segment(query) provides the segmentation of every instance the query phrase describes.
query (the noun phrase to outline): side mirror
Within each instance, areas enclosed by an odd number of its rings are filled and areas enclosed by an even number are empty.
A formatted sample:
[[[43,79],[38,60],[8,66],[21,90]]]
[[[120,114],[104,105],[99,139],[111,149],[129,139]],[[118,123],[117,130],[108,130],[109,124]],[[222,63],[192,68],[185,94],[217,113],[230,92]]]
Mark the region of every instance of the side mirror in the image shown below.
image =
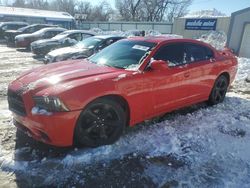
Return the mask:
[[[153,70],[164,70],[168,69],[168,62],[167,61],[159,60],[153,60],[150,64],[150,68]]]

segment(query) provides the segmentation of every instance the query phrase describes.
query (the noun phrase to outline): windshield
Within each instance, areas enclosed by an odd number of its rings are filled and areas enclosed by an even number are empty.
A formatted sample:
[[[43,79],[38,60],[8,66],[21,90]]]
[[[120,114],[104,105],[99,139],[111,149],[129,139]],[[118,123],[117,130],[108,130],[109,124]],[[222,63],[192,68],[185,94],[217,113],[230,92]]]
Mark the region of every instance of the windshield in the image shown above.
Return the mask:
[[[64,33],[61,33],[53,37],[52,38],[52,39],[59,40],[60,40],[67,37],[68,35],[69,34],[62,32]]]
[[[43,33],[47,30],[49,29],[47,28],[43,28],[35,32],[34,33],[34,34],[39,35]]]
[[[75,45],[77,48],[93,48],[99,44],[103,41],[103,39],[95,37],[91,37],[87,38],[79,42]]]
[[[90,62],[94,62],[93,63],[105,65],[118,68],[127,69],[127,68],[139,66],[141,58],[145,58],[145,57],[148,53],[156,44],[151,42],[139,41],[134,41],[122,40],[124,41],[119,41],[107,47],[98,53],[94,55],[89,58]]]
[[[25,31],[25,30],[30,28],[30,26],[26,26],[24,27],[20,28],[16,31],[22,32]]]

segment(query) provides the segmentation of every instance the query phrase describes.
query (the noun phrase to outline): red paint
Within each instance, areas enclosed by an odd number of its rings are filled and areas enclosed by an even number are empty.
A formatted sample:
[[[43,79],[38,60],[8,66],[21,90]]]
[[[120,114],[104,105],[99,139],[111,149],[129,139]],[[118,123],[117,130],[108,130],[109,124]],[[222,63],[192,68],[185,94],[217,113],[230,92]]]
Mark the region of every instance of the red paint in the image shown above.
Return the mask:
[[[176,109],[207,100],[216,79],[221,73],[228,73],[230,76],[230,84],[234,80],[237,69],[237,59],[229,51],[222,53],[217,51],[209,45],[194,40],[186,39],[168,39],[164,37],[151,37],[145,40],[150,41],[158,43],[156,47],[140,66],[139,71],[131,71],[96,65],[88,62],[87,60],[78,60],[52,64],[40,67],[25,73],[9,85],[10,90],[17,91],[27,84],[37,82],[34,87],[22,95],[25,106],[27,112],[27,116],[20,116],[14,113],[14,119],[29,130],[34,138],[52,145],[61,146],[67,146],[72,145],[74,130],[80,113],[88,103],[99,97],[107,95],[117,95],[124,98],[127,102],[130,110],[130,118],[129,125],[132,126],[142,121]],[[144,70],[150,59],[159,48],[165,44],[175,42],[191,42],[207,46],[215,52],[215,62],[207,61],[194,63],[179,67],[154,70]],[[44,96],[42,95],[58,96],[70,110],[70,112],[58,112],[50,116],[38,115],[32,115],[31,110],[34,104],[31,96]],[[36,81],[43,78],[51,78],[53,82],[57,76],[61,80],[56,84],[52,84],[45,81]],[[50,138],[47,141],[42,139],[39,131],[44,133]],[[146,38],[131,38],[130,40],[144,40]]]

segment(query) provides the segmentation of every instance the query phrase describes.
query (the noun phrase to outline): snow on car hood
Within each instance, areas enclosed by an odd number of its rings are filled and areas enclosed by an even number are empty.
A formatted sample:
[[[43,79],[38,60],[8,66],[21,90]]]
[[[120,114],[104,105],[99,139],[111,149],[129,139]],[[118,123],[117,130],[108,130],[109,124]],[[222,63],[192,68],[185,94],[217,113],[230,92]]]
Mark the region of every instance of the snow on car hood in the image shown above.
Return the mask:
[[[64,47],[66,48],[62,48],[54,50],[49,53],[48,54],[48,55],[53,57],[60,56],[66,54],[64,55],[68,54],[71,54],[83,52],[88,50],[89,49],[84,49],[73,47]]]
[[[76,60],[72,61],[67,61],[57,64],[52,64],[40,67],[37,68],[27,72],[20,76],[16,81],[21,82],[25,87],[25,91],[39,89],[39,88],[60,83],[64,83],[68,81],[68,80],[73,81],[71,80],[81,79],[86,77],[90,77],[99,75],[111,73],[116,71],[116,69],[110,67],[102,66],[91,63],[90,63],[86,60]]]

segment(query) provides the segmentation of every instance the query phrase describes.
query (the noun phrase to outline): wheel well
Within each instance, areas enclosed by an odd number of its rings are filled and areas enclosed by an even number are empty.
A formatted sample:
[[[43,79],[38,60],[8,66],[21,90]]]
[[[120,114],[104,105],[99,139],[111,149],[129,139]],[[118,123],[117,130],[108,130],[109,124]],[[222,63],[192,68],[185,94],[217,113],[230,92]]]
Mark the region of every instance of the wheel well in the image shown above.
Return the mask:
[[[121,96],[117,95],[105,95],[107,96],[103,96],[95,99],[95,100],[97,99],[104,98],[112,100],[116,102],[121,105],[121,106],[124,110],[124,111],[126,114],[126,125],[129,126],[130,118],[130,110],[128,102]]]
[[[230,83],[230,76],[228,72],[223,72],[223,73],[219,75],[222,76],[222,75],[226,77],[227,78],[229,83]]]

